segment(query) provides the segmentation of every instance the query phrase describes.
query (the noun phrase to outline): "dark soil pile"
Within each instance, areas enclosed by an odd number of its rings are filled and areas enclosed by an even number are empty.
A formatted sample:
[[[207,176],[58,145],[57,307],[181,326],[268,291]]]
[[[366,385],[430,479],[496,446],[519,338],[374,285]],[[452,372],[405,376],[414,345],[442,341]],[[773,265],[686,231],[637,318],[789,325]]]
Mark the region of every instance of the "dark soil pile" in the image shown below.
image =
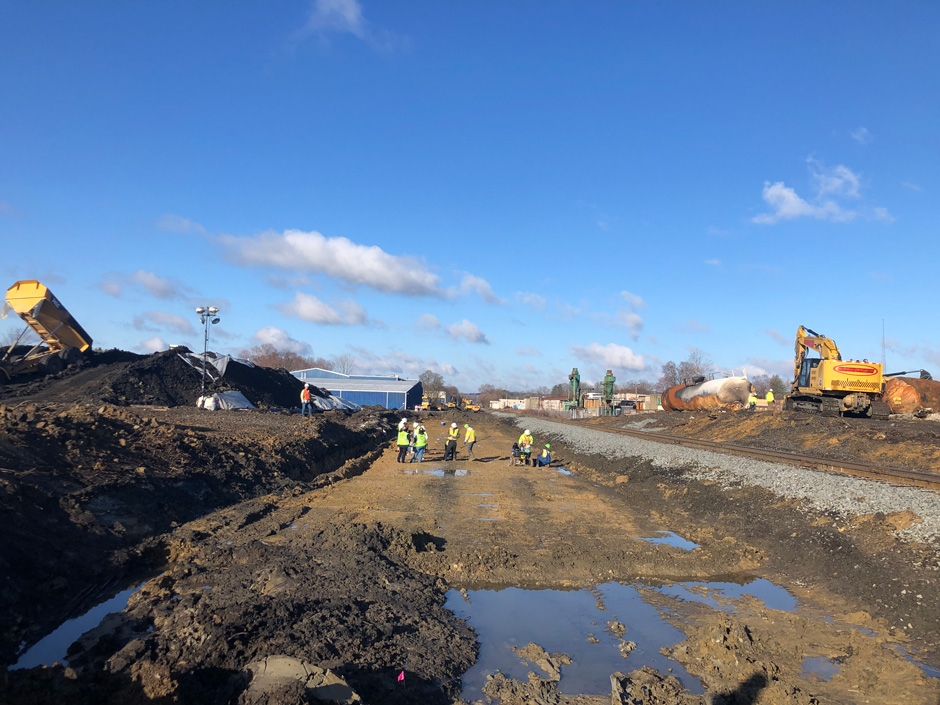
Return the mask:
[[[31,405],[0,408],[0,532],[4,537],[0,551],[0,663],[12,663],[19,642],[31,642],[46,629],[72,614],[92,592],[143,560],[152,560],[160,544],[154,540],[173,526],[236,502],[300,483],[311,484],[351,470],[343,464],[374,452],[391,434],[394,418],[386,412],[325,412],[305,421],[287,415],[225,411],[208,412],[191,407],[142,415],[135,410],[107,405],[95,409],[83,406],[45,410]]]
[[[189,351],[180,348],[145,356],[114,350],[87,356],[83,363],[47,377],[34,375],[0,386],[0,399],[8,400],[19,399],[41,402],[96,404],[102,402],[121,406],[140,405],[167,406],[194,406],[202,391],[203,374],[200,366],[193,367],[179,355]],[[227,366],[225,376],[216,381],[217,373],[214,367],[208,366],[209,375],[206,380],[206,393],[240,390],[253,405],[260,407],[291,408],[300,406],[299,396],[304,384],[286,370],[249,366],[232,360]],[[328,393],[311,385],[312,394],[328,398]]]

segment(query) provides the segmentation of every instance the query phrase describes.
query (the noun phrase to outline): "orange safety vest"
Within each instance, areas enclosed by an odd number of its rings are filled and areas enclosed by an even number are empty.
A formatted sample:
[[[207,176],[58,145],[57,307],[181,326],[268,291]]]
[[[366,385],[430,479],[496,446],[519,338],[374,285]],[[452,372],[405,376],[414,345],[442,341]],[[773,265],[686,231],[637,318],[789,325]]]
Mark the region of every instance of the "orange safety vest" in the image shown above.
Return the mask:
[[[311,398],[309,388],[304,388],[301,392],[301,398],[302,402],[309,402]]]

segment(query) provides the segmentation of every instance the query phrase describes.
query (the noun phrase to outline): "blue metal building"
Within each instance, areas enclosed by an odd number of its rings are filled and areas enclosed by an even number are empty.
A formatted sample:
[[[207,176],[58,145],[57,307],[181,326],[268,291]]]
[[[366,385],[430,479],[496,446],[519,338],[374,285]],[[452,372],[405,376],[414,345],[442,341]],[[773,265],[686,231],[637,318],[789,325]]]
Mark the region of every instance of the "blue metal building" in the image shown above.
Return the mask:
[[[422,403],[423,388],[420,381],[404,379],[394,375],[389,376],[349,375],[319,368],[291,372],[294,376],[315,386],[327,390],[336,397],[361,405],[379,405],[391,409],[411,409]]]

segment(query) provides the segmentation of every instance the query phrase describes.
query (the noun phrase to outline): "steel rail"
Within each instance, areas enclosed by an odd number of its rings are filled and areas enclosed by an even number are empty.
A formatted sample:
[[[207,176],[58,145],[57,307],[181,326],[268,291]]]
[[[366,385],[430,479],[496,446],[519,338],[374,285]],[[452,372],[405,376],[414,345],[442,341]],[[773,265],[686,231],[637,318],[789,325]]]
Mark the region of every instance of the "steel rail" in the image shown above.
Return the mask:
[[[640,438],[661,443],[728,454],[732,454],[765,461],[783,463],[803,467],[898,484],[921,487],[940,491],[940,475],[928,472],[831,459],[788,452],[750,447],[736,444],[683,437],[648,431],[643,431],[621,428],[589,425],[568,420],[561,423],[622,435]]]

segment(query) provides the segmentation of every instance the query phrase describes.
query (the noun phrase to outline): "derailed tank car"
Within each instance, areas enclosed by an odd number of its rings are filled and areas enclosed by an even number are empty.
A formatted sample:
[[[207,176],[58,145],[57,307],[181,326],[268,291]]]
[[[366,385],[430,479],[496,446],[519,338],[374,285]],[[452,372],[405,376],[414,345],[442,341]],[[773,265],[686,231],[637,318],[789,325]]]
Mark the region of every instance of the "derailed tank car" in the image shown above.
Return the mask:
[[[744,376],[733,376],[725,378],[708,380],[692,384],[677,385],[666,389],[662,396],[661,403],[663,409],[668,411],[701,410],[722,408],[727,409],[739,409],[745,407],[753,388],[751,382]]]

